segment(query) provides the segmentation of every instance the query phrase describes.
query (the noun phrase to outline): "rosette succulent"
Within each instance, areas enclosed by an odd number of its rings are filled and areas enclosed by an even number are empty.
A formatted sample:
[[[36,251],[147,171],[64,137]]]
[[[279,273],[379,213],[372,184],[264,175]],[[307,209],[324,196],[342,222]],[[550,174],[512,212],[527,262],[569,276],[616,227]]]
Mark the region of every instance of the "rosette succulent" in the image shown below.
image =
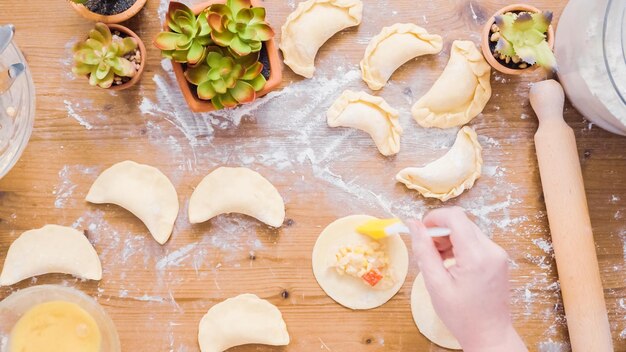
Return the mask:
[[[206,11],[211,32],[211,38],[217,45],[228,48],[240,56],[244,56],[261,50],[262,42],[271,39],[274,35],[273,30],[265,20],[266,13],[264,7],[251,7],[251,0],[227,0],[225,4],[215,4],[210,6]]]
[[[516,63],[519,59],[529,65],[536,64],[545,68],[552,69],[556,68],[556,59],[546,39],[546,35],[552,19],[552,12],[548,12],[528,13],[529,12],[515,13],[509,12],[495,17],[495,28],[496,30],[492,36],[491,41],[497,41],[495,50],[502,55],[509,58],[514,58]]]
[[[178,2],[172,1],[169,6],[167,24],[171,31],[164,31],[158,34],[154,41],[154,45],[162,51],[163,56],[172,59],[177,62],[186,63],[193,65],[203,60],[206,54],[206,47],[211,44],[211,28],[204,13],[196,17],[191,9],[187,6]]]
[[[266,81],[262,74],[263,64],[258,61],[258,53],[245,56],[232,55],[227,51],[217,47],[208,47],[205,61],[193,67],[187,69],[185,76],[189,82],[197,86],[197,94],[200,99],[210,100],[216,109],[221,109],[225,107],[233,107],[241,103],[246,103],[255,100],[257,92],[265,86]]]
[[[115,76],[124,77],[133,77],[137,71],[135,65],[123,56],[136,50],[137,44],[135,40],[131,37],[120,38],[112,35],[108,26],[102,23],[97,23],[94,28],[89,33],[89,38],[83,42],[79,42],[73,47],[74,57],[74,64],[72,71],[78,75],[88,75],[90,84],[94,86],[97,85],[102,88],[109,88],[113,83]]]

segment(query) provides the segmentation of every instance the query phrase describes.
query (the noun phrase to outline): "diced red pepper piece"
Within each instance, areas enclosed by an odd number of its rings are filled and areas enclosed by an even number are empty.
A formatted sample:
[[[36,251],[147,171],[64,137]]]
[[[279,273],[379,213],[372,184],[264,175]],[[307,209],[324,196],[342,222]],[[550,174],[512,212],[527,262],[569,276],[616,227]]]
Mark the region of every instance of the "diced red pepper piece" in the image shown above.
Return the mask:
[[[362,276],[362,279],[370,285],[375,286],[383,277],[379,272],[374,269],[372,269]]]

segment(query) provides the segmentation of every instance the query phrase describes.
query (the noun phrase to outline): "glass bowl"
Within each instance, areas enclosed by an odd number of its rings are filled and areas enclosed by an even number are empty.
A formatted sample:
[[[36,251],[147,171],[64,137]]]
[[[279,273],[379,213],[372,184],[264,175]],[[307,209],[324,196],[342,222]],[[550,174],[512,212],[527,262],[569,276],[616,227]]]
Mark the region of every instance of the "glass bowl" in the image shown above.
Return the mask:
[[[575,108],[589,120],[604,129],[614,133],[626,136],[626,20],[626,0],[571,0],[565,8],[559,20],[555,43],[555,52],[558,64],[558,76],[569,99]]]
[[[0,95],[0,178],[6,175],[19,159],[29,140],[33,127],[35,115],[35,90],[30,71],[24,57],[15,42],[11,42],[4,52],[0,53],[0,70],[5,70],[11,65],[17,63],[23,63],[25,67],[25,71],[19,76],[13,84],[10,89]]]
[[[10,333],[13,327],[17,322],[21,316],[33,307],[39,304],[51,301],[64,301],[73,303],[78,305],[92,316],[96,322],[100,330],[102,338],[102,352],[121,352],[119,337],[117,331],[113,322],[104,310],[94,299],[82,292],[74,288],[56,285],[39,285],[17,291],[0,302],[0,352],[9,352]]]

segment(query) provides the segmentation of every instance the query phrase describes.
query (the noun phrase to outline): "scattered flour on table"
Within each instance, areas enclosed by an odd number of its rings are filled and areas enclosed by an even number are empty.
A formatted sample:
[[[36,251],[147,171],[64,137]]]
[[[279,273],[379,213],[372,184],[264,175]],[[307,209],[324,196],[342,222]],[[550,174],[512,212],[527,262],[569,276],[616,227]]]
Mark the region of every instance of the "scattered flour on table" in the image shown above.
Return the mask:
[[[190,252],[198,245],[198,241],[184,246],[168,254],[157,262],[155,268],[160,271],[161,271],[168,267],[174,267],[172,266],[180,267],[182,262],[190,256]]]
[[[74,103],[73,103],[68,100],[63,100],[64,104],[67,111],[67,116],[74,119],[75,120],[82,126],[89,130],[93,129],[93,125],[89,122],[81,115],[77,112],[77,108],[80,108],[81,104],[80,102]]]
[[[54,204],[56,208],[64,208],[69,204],[74,204],[75,202],[72,196],[77,186],[75,178],[87,175],[92,175],[96,170],[95,168],[82,165],[64,165],[58,173],[58,182],[54,187],[52,193],[55,197],[55,201]]]
[[[73,60],[73,53],[72,49],[74,45],[78,40],[77,37],[72,37],[64,46],[64,54],[63,58],[58,61],[62,64],[63,79],[72,81],[76,79],[76,75],[72,72]]]

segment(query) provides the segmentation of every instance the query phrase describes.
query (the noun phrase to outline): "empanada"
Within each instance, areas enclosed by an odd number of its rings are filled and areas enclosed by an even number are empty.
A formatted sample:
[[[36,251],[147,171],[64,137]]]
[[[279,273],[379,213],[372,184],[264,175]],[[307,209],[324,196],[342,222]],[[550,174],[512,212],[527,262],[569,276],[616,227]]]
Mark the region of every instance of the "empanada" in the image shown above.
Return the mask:
[[[412,112],[414,118],[422,127],[431,127],[446,128],[464,125],[481,112],[490,98],[491,94],[490,77],[491,68],[473,42],[457,40],[453,42],[449,61],[443,72],[428,92],[413,105]]]
[[[199,324],[198,341],[201,352],[220,352],[228,350],[232,347],[247,344],[262,344],[276,346],[289,345],[290,339],[286,325],[279,309],[268,301],[248,293],[227,299],[211,307],[201,320]]]
[[[190,224],[201,223],[221,214],[240,213],[253,217],[273,227],[280,227],[283,223],[285,216],[285,207],[283,199],[276,188],[265,178],[257,172],[244,167],[219,167],[206,176],[198,185],[190,197],[188,213]]]
[[[102,269],[100,260],[96,251],[83,232],[73,228],[56,225],[46,225],[42,228],[27,231],[21,234],[9,247],[0,276],[0,286],[11,285],[28,278],[49,273],[61,273],[70,274],[82,279],[101,280],[102,276]]]
[[[372,90],[378,90],[384,87],[384,86],[395,70],[408,61],[416,57],[429,54],[435,54],[440,52],[442,48],[442,38],[438,35],[430,34],[423,28],[411,23],[398,23],[388,27],[384,27],[380,33],[372,38],[365,52],[364,57],[360,63],[363,79]]]
[[[91,187],[86,197],[86,201],[97,204],[109,203],[118,205],[133,213],[144,223],[156,241],[160,244],[164,244],[169,238],[172,232],[179,210],[178,196],[172,183],[161,171],[154,167],[127,160],[116,164],[107,169],[100,174]]]
[[[364,92],[355,92],[347,89],[333,104],[327,112],[327,122],[330,127],[352,127],[367,132],[372,138],[381,154],[388,156],[398,153],[400,149],[400,136],[402,132],[398,117],[398,111],[387,104],[383,98],[370,95]]]
[[[426,197],[436,198],[445,201],[460,195],[463,191],[472,187],[476,179],[480,178],[482,165],[481,147],[477,139],[477,135],[472,128],[465,126],[458,133],[454,144],[444,156],[420,168],[409,167],[402,170],[396,175],[396,180],[405,184],[408,188],[416,190]]]
[[[282,27],[281,42],[279,46],[283,54],[285,64],[289,66],[294,72],[304,77],[311,78],[315,70],[314,63],[315,57],[320,47],[331,37],[338,32],[348,27],[355,26],[361,23],[363,5],[361,0],[309,0],[299,4],[295,11],[290,14]]]

